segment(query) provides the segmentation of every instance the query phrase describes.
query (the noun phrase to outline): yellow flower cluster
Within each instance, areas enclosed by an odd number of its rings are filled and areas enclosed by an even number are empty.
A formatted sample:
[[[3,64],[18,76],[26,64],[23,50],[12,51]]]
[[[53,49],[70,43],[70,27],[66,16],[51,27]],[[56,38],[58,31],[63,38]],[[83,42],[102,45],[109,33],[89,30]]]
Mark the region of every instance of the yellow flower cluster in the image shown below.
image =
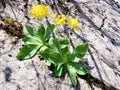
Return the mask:
[[[51,15],[54,20],[55,23],[58,24],[65,25],[66,16],[63,14],[57,16],[57,14],[53,13],[52,13],[52,15]]]
[[[57,14],[56,13],[52,13],[51,15],[54,20],[55,23],[58,24],[65,25],[66,21],[66,16],[63,14],[61,14],[57,16]],[[78,19],[74,18],[67,18],[67,22],[71,29],[73,28],[77,30],[79,30],[79,24]]]
[[[59,24],[64,25],[65,25],[66,21],[67,21],[67,22],[71,29],[73,28],[77,30],[79,30],[79,24],[78,19],[74,18],[65,18],[67,17],[63,14],[57,15],[56,13],[52,13],[51,15],[55,23],[59,25]],[[49,7],[45,5],[34,5],[30,11],[30,14],[35,17],[41,19],[44,15],[45,17],[48,16]],[[66,19],[67,19],[68,20],[66,20]]]
[[[44,16],[48,16],[48,13],[49,7],[44,5],[34,5],[30,11],[30,14],[35,17],[37,18],[41,18],[40,19]]]
[[[68,18],[67,21],[68,23],[71,28],[76,28],[74,29],[79,30],[79,24],[78,19],[74,18]]]

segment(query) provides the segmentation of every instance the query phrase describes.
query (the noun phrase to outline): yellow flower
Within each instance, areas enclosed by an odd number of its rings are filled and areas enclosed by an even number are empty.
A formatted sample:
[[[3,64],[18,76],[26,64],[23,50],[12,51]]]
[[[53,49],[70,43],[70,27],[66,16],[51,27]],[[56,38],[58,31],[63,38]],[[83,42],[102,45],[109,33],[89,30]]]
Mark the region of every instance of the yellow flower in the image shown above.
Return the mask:
[[[56,18],[57,14],[55,13],[53,13],[51,14],[52,18]]]
[[[44,16],[48,16],[48,13],[49,7],[44,5],[34,5],[30,11],[30,14],[35,17],[37,18],[41,18],[40,19]]]
[[[56,24],[60,24],[64,25],[66,20],[66,16],[63,14],[61,14],[57,16],[57,14],[53,13],[51,15],[54,20],[54,21]]]
[[[79,24],[78,19],[74,18],[68,18],[67,21],[70,27],[75,29],[78,30],[79,30]]]

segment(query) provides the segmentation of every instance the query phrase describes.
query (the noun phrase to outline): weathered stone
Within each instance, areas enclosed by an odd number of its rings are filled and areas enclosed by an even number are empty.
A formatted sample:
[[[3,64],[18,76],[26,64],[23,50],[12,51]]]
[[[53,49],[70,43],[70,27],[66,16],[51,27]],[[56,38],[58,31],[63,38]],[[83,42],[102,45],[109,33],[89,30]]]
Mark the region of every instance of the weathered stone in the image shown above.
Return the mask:
[[[60,12],[58,13],[62,12],[68,14],[68,16],[73,16],[78,18],[80,22],[81,31],[74,31],[71,37],[73,45],[75,46],[82,43],[82,42],[86,42],[86,41],[90,43],[89,51],[85,57],[85,59],[88,63],[91,70],[90,76],[78,76],[78,79],[79,83],[77,87],[73,88],[69,77],[67,73],[65,76],[66,77],[56,78],[51,70],[49,70],[44,61],[40,60],[41,59],[37,56],[33,58],[28,60],[22,61],[17,60],[15,56],[19,51],[19,50],[22,46],[22,41],[19,39],[17,43],[18,44],[14,44],[15,38],[4,33],[6,32],[1,29],[0,30],[0,90],[55,90],[87,90],[91,89],[98,90],[119,90],[120,88],[120,25],[120,1],[118,0],[66,0],[66,2],[63,2],[63,0],[58,0],[62,2],[60,3],[59,1],[59,4],[56,0],[57,6]],[[23,24],[27,23],[28,24],[34,25],[36,27],[40,26],[39,25],[39,20],[35,19],[29,15],[29,10],[32,4],[43,3],[51,5],[53,1],[49,0],[40,0],[42,1],[36,0],[32,0],[26,1],[28,0],[24,0],[16,1],[12,0],[8,2],[4,2],[7,4],[3,6],[2,6],[1,2],[0,5],[0,16],[9,16],[9,17],[17,20],[22,22]],[[44,17],[43,22],[47,25],[46,19]],[[66,33],[63,33],[64,32],[60,30],[62,33],[60,33],[66,37]],[[65,10],[67,6],[69,12]],[[50,23],[51,22],[53,22],[49,16]],[[57,11],[54,7],[53,10],[57,12]]]

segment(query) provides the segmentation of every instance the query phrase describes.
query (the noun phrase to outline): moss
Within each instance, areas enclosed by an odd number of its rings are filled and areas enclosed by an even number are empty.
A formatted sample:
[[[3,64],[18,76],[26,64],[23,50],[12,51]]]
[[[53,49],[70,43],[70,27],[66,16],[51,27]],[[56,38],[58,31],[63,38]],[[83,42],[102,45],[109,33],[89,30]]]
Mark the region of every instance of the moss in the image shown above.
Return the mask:
[[[19,22],[11,18],[5,17],[2,19],[2,23],[0,25],[3,30],[8,34],[12,36],[17,36],[19,38],[23,38],[24,37],[22,24]]]

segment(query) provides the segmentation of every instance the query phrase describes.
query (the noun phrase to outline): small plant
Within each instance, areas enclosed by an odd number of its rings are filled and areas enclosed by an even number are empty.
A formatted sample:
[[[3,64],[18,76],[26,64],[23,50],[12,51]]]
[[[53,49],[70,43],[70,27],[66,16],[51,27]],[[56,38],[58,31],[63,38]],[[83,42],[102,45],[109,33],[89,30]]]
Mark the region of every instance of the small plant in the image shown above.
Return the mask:
[[[24,43],[24,45],[22,49],[20,51],[17,56],[18,59],[27,59],[33,57],[36,53],[37,55],[37,51],[38,52],[48,44],[48,41],[50,36],[53,32],[55,29],[55,25],[50,24],[52,25],[50,25],[45,29],[43,25],[41,23],[41,25],[38,30],[38,31],[34,29],[34,28],[29,25],[24,25],[23,28],[24,35],[27,36],[22,39]]]
[[[24,36],[22,28],[22,24],[19,22],[11,18],[7,17],[2,17],[2,19],[0,23],[0,28],[4,30],[7,34],[11,36],[15,36],[19,38],[23,38]]]
[[[49,13],[49,11],[48,13],[49,7],[44,5],[37,5],[33,6],[30,12],[32,16],[33,16],[40,19],[41,23],[39,28],[37,29],[39,30],[35,30],[32,26],[28,25],[24,25],[23,28],[24,35],[27,36],[22,39],[24,43],[24,45],[21,49],[19,53],[18,53],[16,57],[21,60],[31,58],[35,56],[37,54],[41,55],[44,59],[45,60],[47,65],[50,66],[52,63],[54,66],[54,71],[55,75],[59,77],[67,72],[68,72],[71,79],[73,85],[76,86],[77,84],[77,77],[76,79],[77,74],[82,75],[89,74],[90,72],[89,70],[85,69],[83,64],[80,63],[80,62],[83,58],[87,52],[89,46],[88,43],[84,43],[80,45],[78,45],[71,53],[70,48],[70,39],[71,38],[65,39],[61,37],[57,37],[55,38],[51,36],[51,34],[57,31],[59,25],[65,25],[67,20],[67,22],[71,29],[74,29],[79,30],[79,24],[77,19],[75,18],[66,18],[66,16],[64,14],[58,15],[54,13],[52,13],[52,15],[53,19],[56,24],[51,24],[46,27],[42,24],[42,19],[43,17],[47,17]],[[70,37],[70,35],[68,36]]]

